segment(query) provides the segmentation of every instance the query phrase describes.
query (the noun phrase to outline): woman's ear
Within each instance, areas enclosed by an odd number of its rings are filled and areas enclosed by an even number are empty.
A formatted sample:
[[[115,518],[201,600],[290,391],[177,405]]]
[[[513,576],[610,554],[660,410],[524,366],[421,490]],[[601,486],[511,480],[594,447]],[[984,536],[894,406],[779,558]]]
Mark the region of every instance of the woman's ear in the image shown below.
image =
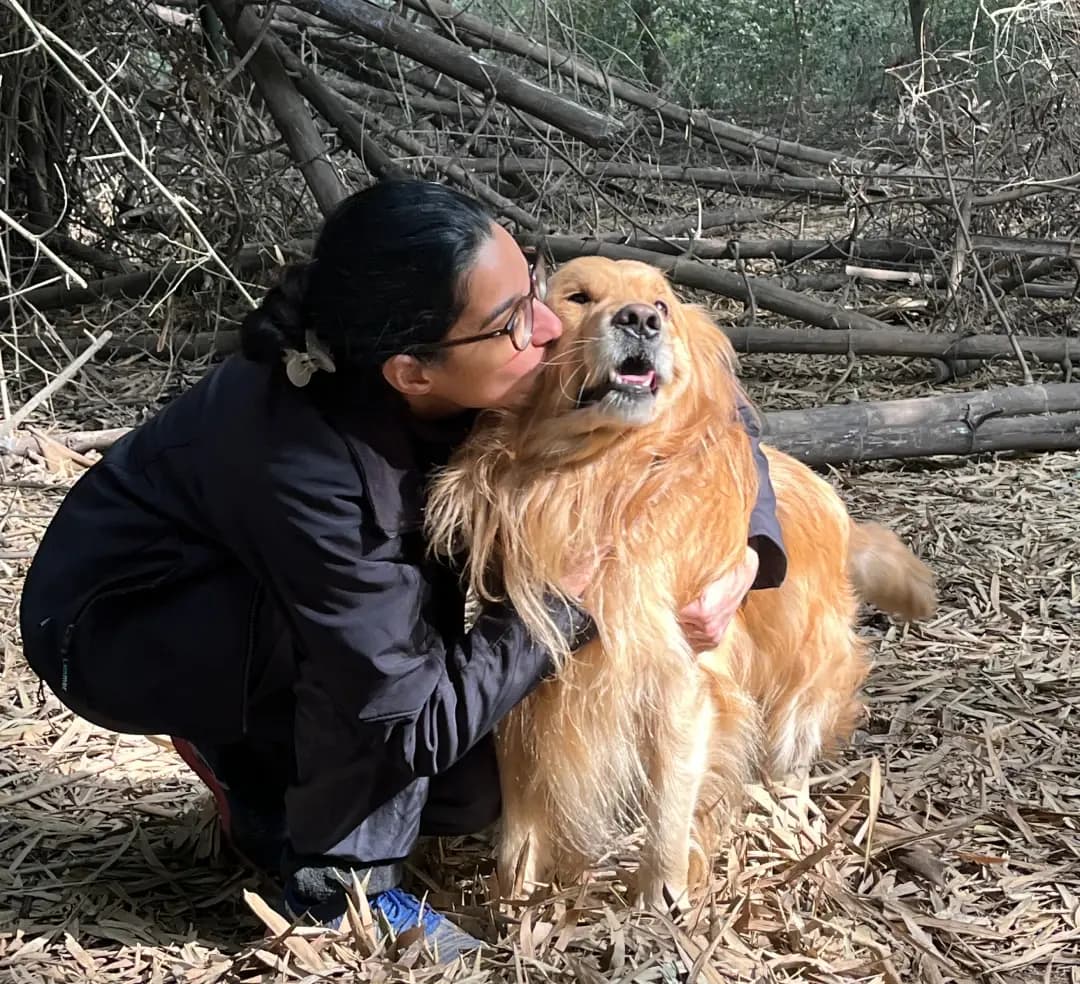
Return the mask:
[[[428,367],[422,360],[408,354],[398,354],[387,359],[382,366],[382,373],[386,381],[395,389],[407,396],[423,396],[430,393],[432,382]]]

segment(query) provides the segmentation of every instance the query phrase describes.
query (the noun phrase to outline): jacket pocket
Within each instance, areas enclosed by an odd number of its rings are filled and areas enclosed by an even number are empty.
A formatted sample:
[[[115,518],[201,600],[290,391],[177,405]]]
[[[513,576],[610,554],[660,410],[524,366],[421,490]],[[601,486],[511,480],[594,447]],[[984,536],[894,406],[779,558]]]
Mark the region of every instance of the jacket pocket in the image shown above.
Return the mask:
[[[119,585],[97,592],[80,609],[61,637],[59,696],[78,713],[103,727],[128,733],[165,734],[192,739],[228,741],[242,737],[251,639],[251,623],[258,583],[239,568],[228,567],[194,573],[186,564],[139,585]]]

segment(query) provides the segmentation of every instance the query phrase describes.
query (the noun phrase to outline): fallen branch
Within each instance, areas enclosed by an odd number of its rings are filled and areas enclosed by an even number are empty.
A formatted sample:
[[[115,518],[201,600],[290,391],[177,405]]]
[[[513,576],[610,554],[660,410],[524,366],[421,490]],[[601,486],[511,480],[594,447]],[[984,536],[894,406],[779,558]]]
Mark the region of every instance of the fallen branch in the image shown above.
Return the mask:
[[[696,187],[769,197],[796,197],[807,196],[825,201],[845,201],[848,197],[843,185],[832,179],[765,174],[760,171],[609,162],[587,162],[571,165],[565,161],[552,159],[504,157],[500,158],[468,158],[455,161],[461,166],[476,173],[496,174],[504,178],[534,174],[547,175],[578,173],[595,180],[629,179],[637,181],[655,181],[692,184]]]
[[[663,270],[673,283],[719,294],[830,330],[844,329],[889,330],[884,323],[857,312],[831,305],[786,289],[767,278],[742,276],[689,258],[670,256],[645,250],[594,240],[563,236],[548,236],[543,240],[549,252],[559,261],[586,255],[600,255],[615,259],[629,259],[642,261]]]
[[[58,373],[7,420],[0,424],[0,436],[11,433],[39,407],[74,378],[82,368],[112,337],[112,331],[105,330],[89,344],[87,348],[76,356],[68,366]]]
[[[1030,258],[1051,257],[1080,260],[1080,243],[1075,240],[1056,240],[973,234],[970,235],[972,249],[981,252],[998,252]]]
[[[262,26],[251,8],[241,6],[238,0],[210,0],[241,57],[251,56],[246,65],[290,150],[293,159],[311,190],[322,213],[326,214],[346,196],[345,189],[329,159],[329,151],[317,129],[309,111],[271,47],[261,38]]]
[[[1080,384],[1052,384],[1044,386],[1009,387],[991,391],[934,397],[763,413],[764,442],[815,466],[857,460],[969,454],[1005,450],[1051,450],[1080,448]],[[128,427],[104,431],[46,435],[50,439],[76,452],[103,451],[129,431]],[[39,453],[38,437],[21,437],[0,441],[0,453],[19,454]]]
[[[280,62],[293,78],[297,88],[314,108],[332,125],[336,128],[343,141],[360,160],[366,169],[376,178],[402,178],[407,173],[379,144],[370,137],[360,122],[351,115],[348,99],[331,89],[279,39],[268,33],[267,41],[272,47]]]
[[[0,453],[23,456],[44,454],[45,450],[42,441],[50,441],[78,454],[83,455],[91,451],[103,452],[131,430],[127,427],[94,431],[53,434],[37,433],[13,435],[0,438]]]
[[[860,240],[796,240],[786,239],[721,241],[672,237],[662,239],[642,237],[629,239],[621,237],[630,246],[655,252],[692,256],[704,260],[773,259],[789,263],[801,260],[868,260],[909,264],[936,260],[938,253],[931,247],[903,241],[886,239]],[[615,242],[614,237],[605,241]]]
[[[594,147],[610,146],[623,129],[619,121],[567,99],[504,67],[476,56],[459,45],[414,25],[388,10],[357,0],[296,0],[295,6],[360,35],[375,43],[397,52],[538,118]]]
[[[52,284],[26,291],[19,298],[40,311],[77,306],[105,299],[122,297],[135,300],[165,292],[176,287],[178,281],[185,280],[189,285],[203,280],[192,276],[198,272],[211,273],[208,256],[192,262],[171,262],[158,269],[140,271],[90,281],[85,288],[76,287],[68,288],[61,284]],[[262,270],[277,267],[283,256],[294,255],[298,258],[306,258],[313,244],[310,240],[270,247],[253,247],[242,250],[228,266],[235,275],[249,275]]]
[[[1080,384],[1059,384],[1002,388],[990,391],[875,403],[863,403],[764,413],[763,441],[813,465],[898,458],[973,454],[994,451],[1036,451],[1080,449]]]
[[[963,359],[986,359],[1015,356],[1012,344],[1006,336],[994,334],[963,335],[943,333],[923,333],[886,328],[869,331],[857,330],[844,331],[774,327],[756,327],[724,322],[721,327],[738,353],[818,354],[933,358],[946,360]],[[1069,364],[1075,358],[1080,359],[1080,339],[1016,336],[1016,342],[1024,353],[1047,363]]]

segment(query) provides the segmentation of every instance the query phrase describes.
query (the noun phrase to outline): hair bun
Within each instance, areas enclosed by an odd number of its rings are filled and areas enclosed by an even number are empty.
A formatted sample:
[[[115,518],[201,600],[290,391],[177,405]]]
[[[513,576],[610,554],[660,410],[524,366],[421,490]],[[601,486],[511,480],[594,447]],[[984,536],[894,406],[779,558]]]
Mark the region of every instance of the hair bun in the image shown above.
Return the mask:
[[[271,364],[280,362],[285,349],[304,350],[304,344],[308,286],[313,262],[284,266],[279,276],[278,283],[269,290],[258,307],[246,315],[239,328],[241,351],[245,358],[260,363]]]

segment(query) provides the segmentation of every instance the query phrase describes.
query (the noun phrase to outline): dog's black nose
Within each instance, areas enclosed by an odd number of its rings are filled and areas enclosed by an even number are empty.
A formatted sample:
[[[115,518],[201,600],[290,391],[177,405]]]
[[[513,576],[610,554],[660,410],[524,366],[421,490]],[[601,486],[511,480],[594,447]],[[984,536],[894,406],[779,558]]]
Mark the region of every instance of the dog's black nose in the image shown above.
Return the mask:
[[[638,339],[647,340],[655,339],[661,331],[661,320],[658,311],[650,305],[639,303],[627,305],[617,311],[612,320],[613,325],[628,334]]]

